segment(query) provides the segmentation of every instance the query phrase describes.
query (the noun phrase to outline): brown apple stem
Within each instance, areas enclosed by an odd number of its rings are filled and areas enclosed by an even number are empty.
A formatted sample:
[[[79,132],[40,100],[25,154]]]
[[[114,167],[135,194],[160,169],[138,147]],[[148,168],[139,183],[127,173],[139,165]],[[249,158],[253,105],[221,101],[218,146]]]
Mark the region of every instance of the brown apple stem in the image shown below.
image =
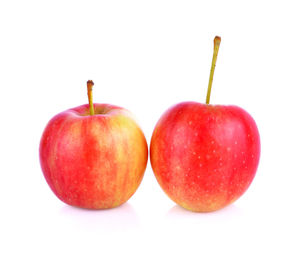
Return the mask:
[[[87,82],[87,86],[88,96],[89,104],[90,114],[91,116],[94,115],[94,109],[93,100],[92,89],[94,84],[92,80],[88,80]]]
[[[214,39],[214,47],[212,63],[211,68],[210,74],[208,87],[206,99],[206,104],[209,104],[210,100],[211,91],[213,79],[215,67],[216,65],[217,57],[219,49],[219,48],[221,41],[221,37],[217,36]]]

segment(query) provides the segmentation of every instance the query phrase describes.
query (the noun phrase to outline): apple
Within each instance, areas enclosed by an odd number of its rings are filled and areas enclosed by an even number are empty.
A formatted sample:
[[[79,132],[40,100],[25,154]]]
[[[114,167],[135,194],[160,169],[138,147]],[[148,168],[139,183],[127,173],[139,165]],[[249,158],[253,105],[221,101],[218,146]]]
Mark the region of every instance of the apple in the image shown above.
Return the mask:
[[[146,168],[148,156],[148,148],[144,134],[129,111],[120,107],[108,104],[93,104],[92,97],[92,81],[87,82],[88,87],[89,105],[84,105],[69,109],[54,116],[48,123],[41,138],[39,150],[40,163],[45,179],[56,196],[65,203],[78,207],[92,209],[104,209],[116,207],[124,203],[134,194],[141,182]]]
[[[221,38],[217,36],[214,41],[214,52],[207,96],[206,104],[195,102],[185,102],[175,105],[167,110],[157,122],[151,139],[150,150],[150,158],[152,167],[157,180],[161,187],[170,198],[179,205],[189,210],[199,212],[206,212],[218,210],[234,202],[245,192],[250,185],[256,173],[260,156],[260,137],[255,121],[246,111],[239,107],[232,105],[210,105],[209,101],[214,71]]]

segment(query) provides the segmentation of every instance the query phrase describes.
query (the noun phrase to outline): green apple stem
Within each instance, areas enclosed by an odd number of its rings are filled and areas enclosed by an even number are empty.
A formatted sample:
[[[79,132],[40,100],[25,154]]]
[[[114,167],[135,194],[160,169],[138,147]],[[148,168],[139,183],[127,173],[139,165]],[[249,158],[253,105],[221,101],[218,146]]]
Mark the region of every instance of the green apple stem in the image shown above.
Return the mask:
[[[89,102],[89,107],[91,117],[93,114],[94,116],[94,109],[93,100],[92,89],[94,84],[92,80],[88,80],[87,83],[88,98]]]
[[[217,36],[214,39],[214,49],[212,62],[210,74],[208,87],[206,99],[206,104],[209,104],[210,100],[211,90],[213,80],[214,72],[216,64],[217,58],[218,53],[220,44],[221,42],[221,37]]]

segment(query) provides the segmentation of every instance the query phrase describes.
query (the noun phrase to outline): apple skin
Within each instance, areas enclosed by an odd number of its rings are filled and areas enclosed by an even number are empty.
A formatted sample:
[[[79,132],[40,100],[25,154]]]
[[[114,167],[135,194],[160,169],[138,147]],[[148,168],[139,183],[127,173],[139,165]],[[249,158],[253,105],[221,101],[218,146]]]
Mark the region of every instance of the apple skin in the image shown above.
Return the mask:
[[[41,167],[48,184],[57,197],[64,202],[70,205],[83,208],[94,209],[103,209],[112,208],[120,205],[127,201],[134,193],[137,189],[143,177],[147,163],[148,155],[148,147],[144,134],[133,118],[130,112],[120,107],[107,104],[94,104],[95,111],[95,115],[89,116],[89,105],[84,105],[70,109],[58,114],[50,120],[43,133],[40,143],[39,154]]]
[[[151,164],[158,183],[170,198],[179,205],[189,210],[199,212],[206,212],[218,210],[230,204],[240,197],[247,189],[255,176],[260,156],[260,137],[255,121],[246,111],[236,106],[214,105],[208,105],[195,102],[182,102],[170,108],[165,112],[157,123],[151,139],[150,152]]]

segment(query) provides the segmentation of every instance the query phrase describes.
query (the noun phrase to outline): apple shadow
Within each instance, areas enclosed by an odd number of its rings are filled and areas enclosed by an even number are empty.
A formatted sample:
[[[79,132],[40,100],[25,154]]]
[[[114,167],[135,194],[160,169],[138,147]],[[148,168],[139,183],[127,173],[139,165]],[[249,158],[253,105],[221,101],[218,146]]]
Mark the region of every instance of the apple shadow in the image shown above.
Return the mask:
[[[138,216],[135,210],[129,202],[115,208],[110,209],[98,210],[93,210],[85,209],[74,207],[68,205],[64,205],[60,210],[61,215],[76,226],[84,229],[85,230],[95,231],[116,232],[124,231],[133,230],[139,227],[139,221]]]
[[[218,223],[225,223],[229,221],[235,220],[239,218],[243,217],[244,211],[240,207],[235,204],[232,204],[219,210],[211,212],[195,212],[187,210],[176,204],[170,209],[169,210],[166,215],[166,218],[172,220],[181,220],[187,218],[188,220],[192,220],[194,219],[198,221],[199,223],[200,219],[204,222],[203,223],[209,222]]]

